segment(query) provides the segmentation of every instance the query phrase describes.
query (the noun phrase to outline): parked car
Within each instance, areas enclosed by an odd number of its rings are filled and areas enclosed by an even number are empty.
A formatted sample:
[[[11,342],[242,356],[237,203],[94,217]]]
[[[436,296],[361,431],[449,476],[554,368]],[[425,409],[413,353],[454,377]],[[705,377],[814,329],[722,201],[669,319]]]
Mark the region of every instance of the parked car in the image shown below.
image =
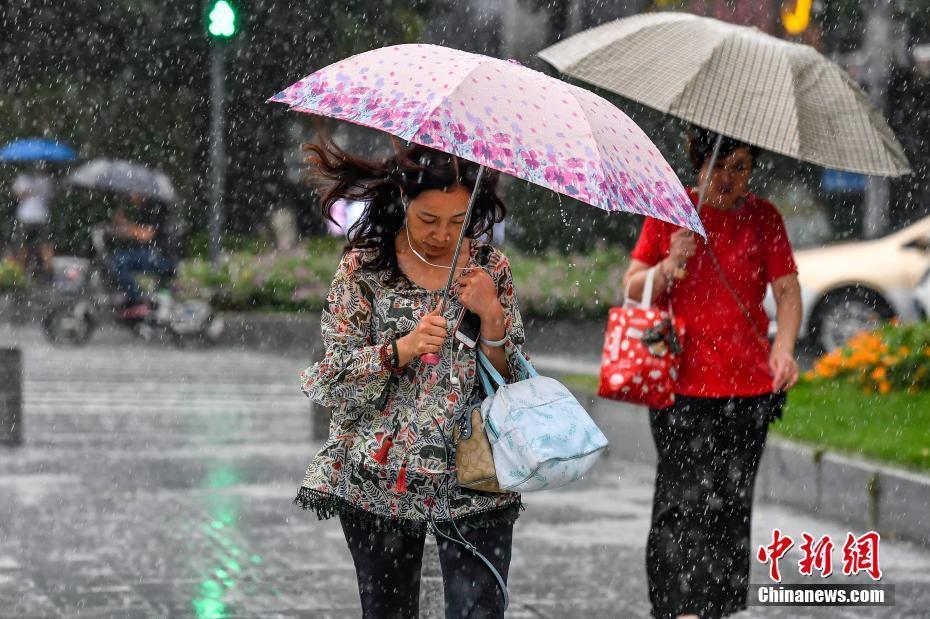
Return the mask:
[[[915,290],[915,295],[918,307],[919,320],[930,320],[930,269],[925,274]]]
[[[839,348],[855,333],[875,327],[880,321],[895,317],[904,321],[926,318],[930,302],[930,293],[922,288],[929,286],[925,278],[930,270],[930,217],[926,217],[907,227],[881,238],[799,250],[796,253],[804,307],[800,336],[809,338],[823,349],[829,351]],[[765,306],[774,319],[774,304],[770,294]]]

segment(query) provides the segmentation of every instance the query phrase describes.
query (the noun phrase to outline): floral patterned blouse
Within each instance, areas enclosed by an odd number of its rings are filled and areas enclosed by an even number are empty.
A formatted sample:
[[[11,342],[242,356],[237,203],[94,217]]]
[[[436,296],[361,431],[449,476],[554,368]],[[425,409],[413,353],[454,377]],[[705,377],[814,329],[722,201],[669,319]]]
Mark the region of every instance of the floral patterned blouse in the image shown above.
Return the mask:
[[[363,520],[379,528],[419,534],[426,531],[428,520],[447,525],[451,517],[459,527],[477,528],[515,521],[521,504],[518,493],[494,494],[468,490],[457,486],[454,468],[455,456],[451,437],[455,418],[484,396],[476,374],[476,350],[454,348],[452,336],[445,341],[439,365],[431,366],[412,360],[403,375],[395,375],[381,362],[380,349],[383,344],[407,333],[440,301],[441,291],[428,291],[402,275],[391,283],[387,273],[361,269],[361,250],[352,250],[343,257],[331,286],[321,321],[325,358],[300,374],[301,390],[313,401],[332,410],[329,438],[309,466],[295,502],[325,518],[338,514]],[[506,318],[507,341],[505,349],[511,380],[527,378],[514,353],[524,344],[524,332],[506,256],[489,245],[472,240],[468,266],[486,269],[495,283]],[[455,284],[443,315],[452,326],[463,309],[457,300]],[[459,377],[456,386],[450,375]]]

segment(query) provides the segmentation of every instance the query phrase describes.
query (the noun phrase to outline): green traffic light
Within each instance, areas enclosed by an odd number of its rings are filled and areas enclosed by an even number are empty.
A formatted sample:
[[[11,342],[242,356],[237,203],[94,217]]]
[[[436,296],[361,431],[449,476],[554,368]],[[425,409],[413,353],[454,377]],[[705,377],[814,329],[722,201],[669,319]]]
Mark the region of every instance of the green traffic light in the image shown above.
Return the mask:
[[[235,35],[237,29],[235,9],[228,0],[219,0],[214,2],[208,14],[208,31],[212,36],[217,37],[229,38]]]

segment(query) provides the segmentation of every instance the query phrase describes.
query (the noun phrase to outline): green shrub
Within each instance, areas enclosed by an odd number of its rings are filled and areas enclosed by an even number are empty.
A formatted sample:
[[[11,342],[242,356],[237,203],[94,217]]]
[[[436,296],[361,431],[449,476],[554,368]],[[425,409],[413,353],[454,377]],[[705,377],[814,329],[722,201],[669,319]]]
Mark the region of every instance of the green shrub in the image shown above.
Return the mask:
[[[29,287],[29,279],[19,265],[11,261],[4,260],[0,262],[0,292],[10,292],[24,289]]]
[[[241,311],[319,311],[324,305],[326,294],[342,252],[340,239],[315,238],[295,250],[261,254],[244,251],[230,253],[222,266],[216,268],[205,258],[194,258],[184,261],[180,268],[179,284],[186,295],[210,298],[218,309]],[[550,317],[568,316],[602,318],[618,295],[621,277],[627,263],[626,253],[617,249],[599,249],[587,254],[564,256],[552,253],[535,256],[516,252],[508,252],[521,309],[525,316]]]

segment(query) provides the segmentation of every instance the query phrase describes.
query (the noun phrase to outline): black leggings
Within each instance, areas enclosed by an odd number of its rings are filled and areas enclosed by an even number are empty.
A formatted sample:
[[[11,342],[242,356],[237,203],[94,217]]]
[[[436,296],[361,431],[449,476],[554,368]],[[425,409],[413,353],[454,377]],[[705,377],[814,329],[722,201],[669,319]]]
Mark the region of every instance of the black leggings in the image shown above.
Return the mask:
[[[755,479],[766,438],[769,422],[780,416],[783,395],[734,398],[701,398],[679,397],[674,405],[665,409],[650,411],[650,422],[658,456],[652,519],[646,550],[646,564],[650,598],[655,618],[666,619],[681,614],[697,614],[703,619],[721,617],[745,608],[749,581],[750,559],[750,523]]]
[[[378,531],[351,518],[339,517],[355,565],[364,619],[398,619],[417,618],[419,611],[420,576],[425,537],[399,533]],[[496,579],[486,565],[461,546],[440,538],[438,548],[443,580],[445,603],[445,615],[447,619],[473,618],[478,619],[502,618],[504,614],[502,594]],[[510,563],[513,524],[463,531],[464,538],[476,547],[495,567],[506,582]]]

